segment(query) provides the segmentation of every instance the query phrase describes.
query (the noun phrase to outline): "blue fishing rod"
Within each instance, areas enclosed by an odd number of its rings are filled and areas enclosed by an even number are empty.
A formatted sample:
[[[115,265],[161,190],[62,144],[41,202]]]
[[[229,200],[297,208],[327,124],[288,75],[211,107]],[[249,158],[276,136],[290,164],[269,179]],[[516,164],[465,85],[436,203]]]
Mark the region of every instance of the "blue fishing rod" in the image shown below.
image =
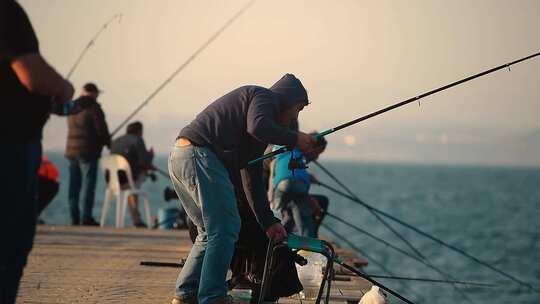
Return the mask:
[[[501,65],[479,73],[454,82],[424,93],[419,95],[397,103],[382,109],[356,119],[338,126],[319,133],[316,137],[318,138],[326,136],[342,129],[343,129],[384,113],[406,105],[450,88],[497,71],[505,68],[510,69],[511,66],[524,61],[540,56],[540,52],[533,54]],[[250,161],[247,165],[252,165],[265,159],[270,158],[288,151],[287,147],[281,147],[281,148]]]

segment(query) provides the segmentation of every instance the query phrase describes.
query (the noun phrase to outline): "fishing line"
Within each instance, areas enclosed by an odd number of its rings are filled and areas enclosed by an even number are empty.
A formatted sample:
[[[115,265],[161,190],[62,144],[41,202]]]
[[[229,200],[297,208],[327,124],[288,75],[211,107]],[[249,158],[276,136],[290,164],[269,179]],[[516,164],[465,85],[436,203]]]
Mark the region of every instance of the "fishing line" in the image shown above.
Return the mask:
[[[497,284],[479,282],[465,281],[448,280],[444,280],[428,278],[407,277],[405,276],[390,276],[384,275],[366,274],[373,278],[378,278],[398,280],[413,281],[432,283],[455,284],[470,286],[476,287],[491,288],[497,288],[501,286]]]
[[[390,276],[395,276],[395,273],[389,269],[381,262],[360,248],[329,226],[324,223],[320,225],[327,230],[337,238],[346,244],[352,249],[359,253],[363,256],[368,259],[369,263],[376,265],[382,270]],[[409,290],[411,294],[417,297],[420,302],[424,302],[425,298],[412,290]],[[405,290],[410,288],[402,281],[398,281]]]
[[[216,32],[201,46],[161,84],[121,123],[119,125],[111,134],[111,138],[126,124],[145,106],[168,84],[186,67],[221,34],[241,15],[256,1],[252,0],[243,7]]]
[[[326,213],[326,215],[344,224],[349,227],[370,237],[401,253],[433,270],[443,277],[446,281],[457,281],[457,279],[451,275],[443,271],[439,268],[435,266],[427,260],[423,260],[413,255],[412,255],[398,247],[397,247],[382,239],[364,230],[359,227],[332,214]],[[453,288],[466,300],[472,303],[472,300],[462,291],[455,285],[453,283]]]
[[[102,26],[99,30],[91,39],[86,46],[82,51],[77,59],[69,71],[66,77],[66,79],[70,79],[70,78],[87,52],[95,43],[95,42],[101,34],[109,25],[111,23],[116,19],[118,19],[119,24],[121,22],[122,14],[115,14],[114,16],[105,23]]]
[[[422,258],[420,259],[414,259],[426,266],[434,270],[439,274],[445,279],[449,281],[456,279],[450,275],[434,265],[424,256],[408,241],[392,227],[384,219],[371,209],[368,209],[374,216],[411,248]],[[361,200],[347,187],[335,176],[328,170],[314,159],[314,163],[344,189],[352,196],[359,200]],[[454,284],[452,284],[454,289],[468,302],[472,304],[472,300],[462,291]],[[347,224],[358,229],[360,229],[349,223]],[[335,217],[336,220],[343,221],[342,219]],[[410,258],[415,258],[409,255],[408,255]]]
[[[414,252],[422,259],[426,260],[426,257],[420,253],[420,251],[414,246],[403,236],[397,231],[378,214],[370,209],[371,214],[373,215],[396,236],[400,239]],[[339,185],[350,195],[358,199],[359,199],[354,193],[335,176],[328,170],[320,164],[314,159],[313,162]]]
[[[540,52],[528,56],[493,68],[479,73],[454,82],[403,101],[374,112],[351,121],[319,133],[316,137],[323,137],[342,129],[356,124],[363,121],[376,116],[419,100],[426,97],[477,78],[494,72],[504,68],[508,68],[512,65],[540,56]],[[277,150],[250,161],[247,165],[250,165],[285,152],[287,151],[287,147],[283,147]]]
[[[427,233],[389,214],[370,205],[343,192],[323,183],[318,182],[318,186],[319,185],[333,192],[361,205],[378,213],[383,216],[388,218],[399,224],[404,226],[427,238],[464,256],[488,268],[513,281],[518,284],[526,287],[530,290],[537,292],[540,291],[530,284],[521,280],[510,274],[493,266],[466,252],[465,251],[447,243],[438,238]]]

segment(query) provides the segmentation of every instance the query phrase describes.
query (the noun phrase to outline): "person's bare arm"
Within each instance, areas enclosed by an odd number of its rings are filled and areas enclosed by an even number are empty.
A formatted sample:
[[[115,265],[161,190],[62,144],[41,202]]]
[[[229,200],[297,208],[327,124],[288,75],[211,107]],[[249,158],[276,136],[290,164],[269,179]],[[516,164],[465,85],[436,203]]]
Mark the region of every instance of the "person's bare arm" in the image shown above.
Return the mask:
[[[64,102],[65,101],[71,100],[74,92],[73,86],[52,68],[39,53],[28,53],[14,58],[11,62],[11,66],[21,83],[32,93],[54,97],[58,101]]]

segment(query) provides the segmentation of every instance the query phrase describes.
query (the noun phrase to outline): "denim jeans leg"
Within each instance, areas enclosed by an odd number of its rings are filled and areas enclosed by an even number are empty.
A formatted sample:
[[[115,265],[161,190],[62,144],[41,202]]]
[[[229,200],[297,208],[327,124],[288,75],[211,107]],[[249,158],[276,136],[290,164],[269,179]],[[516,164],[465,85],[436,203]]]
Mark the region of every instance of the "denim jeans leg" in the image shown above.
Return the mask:
[[[313,238],[317,238],[316,227],[315,223],[309,203],[309,198],[306,194],[299,206],[300,216],[302,220],[302,236],[310,237]]]
[[[69,167],[69,174],[70,172],[69,181],[68,200],[69,202],[70,212],[72,224],[79,224],[80,220],[79,202],[79,198],[82,181],[81,169],[79,165],[79,160],[70,160]]]
[[[234,190],[227,171],[211,150],[201,147],[191,147],[192,160],[191,165],[193,169],[186,170],[188,162],[179,159],[175,150],[184,148],[176,147],[171,154],[172,179],[181,180],[184,187],[178,187],[181,193],[187,189],[187,193],[179,194],[181,199],[185,196],[190,196],[192,201],[182,202],[186,212],[198,227],[199,232],[203,231],[203,236],[206,240],[197,241],[187,260],[192,260],[203,255],[202,259],[195,261],[196,268],[183,268],[177,283],[177,296],[181,296],[178,291],[182,289],[186,282],[191,277],[200,269],[200,281],[198,291],[198,299],[200,304],[207,304],[216,299],[224,297],[227,293],[226,276],[232,257],[240,228],[240,217],[238,212]],[[176,165],[183,163],[184,167],[177,168]],[[190,177],[185,171],[193,171]],[[202,255],[200,246],[205,248]],[[198,268],[201,261],[203,266]]]
[[[197,226],[198,235],[181,271],[176,280],[175,297],[179,299],[191,299],[197,297],[198,292],[202,266],[207,244],[207,239],[202,218],[202,213],[200,208],[193,199],[191,194],[195,187],[195,176],[193,147],[174,147],[169,157],[168,168],[172,183],[182,206],[193,223]]]
[[[98,158],[94,159],[81,161],[81,167],[83,175],[84,181],[84,194],[83,201],[84,203],[82,216],[83,220],[89,220],[93,218],[92,212],[95,199],[95,193],[97,178]]]
[[[294,226],[294,222],[291,211],[289,207],[289,203],[291,202],[292,198],[290,194],[291,183],[291,179],[286,179],[279,182],[274,188],[272,205],[273,205],[275,210],[279,212],[282,216],[282,224],[287,231],[291,233]]]
[[[308,186],[304,181],[291,179],[287,179],[278,183],[274,191],[274,198],[273,205],[276,206],[283,216],[282,224],[288,232],[291,232],[303,236],[315,237],[315,226],[308,203]]]
[[[308,200],[309,198],[308,194],[309,188],[305,182],[301,180],[295,180],[291,190],[293,198],[291,209],[295,223],[295,233],[296,233],[302,236],[311,237],[315,237],[315,224],[312,216],[311,211]]]

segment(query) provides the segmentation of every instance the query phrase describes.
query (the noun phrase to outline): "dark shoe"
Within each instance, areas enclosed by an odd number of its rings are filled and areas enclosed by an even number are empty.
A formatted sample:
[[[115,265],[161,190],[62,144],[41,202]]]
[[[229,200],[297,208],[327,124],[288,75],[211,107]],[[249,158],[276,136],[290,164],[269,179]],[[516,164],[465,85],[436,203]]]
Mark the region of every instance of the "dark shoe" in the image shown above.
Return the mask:
[[[175,298],[172,299],[171,304],[198,304],[198,301],[196,297],[195,298],[183,299],[184,300],[175,297]]]
[[[80,224],[79,220],[72,220],[71,223],[72,226],[76,226],[80,225]]]
[[[101,225],[92,218],[90,218],[88,219],[83,220],[82,225],[89,226],[99,226]]]
[[[147,224],[141,221],[142,222],[138,222],[133,225],[137,228],[148,228]]]
[[[221,298],[215,299],[212,301],[210,302],[213,304],[234,304],[238,302],[234,300],[232,296],[228,295],[226,296]]]

